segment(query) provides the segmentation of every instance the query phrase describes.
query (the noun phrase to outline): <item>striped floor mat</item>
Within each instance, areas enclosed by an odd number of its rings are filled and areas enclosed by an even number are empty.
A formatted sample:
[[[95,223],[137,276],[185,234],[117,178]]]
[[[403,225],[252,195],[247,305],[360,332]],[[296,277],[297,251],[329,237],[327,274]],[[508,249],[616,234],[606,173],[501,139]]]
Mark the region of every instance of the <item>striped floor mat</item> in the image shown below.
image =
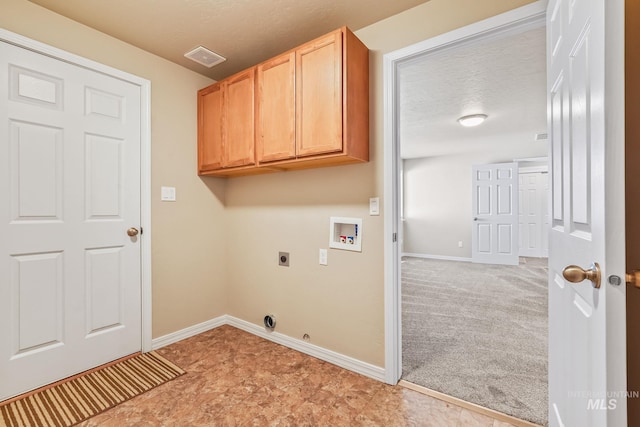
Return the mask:
[[[182,375],[184,371],[154,352],[150,352],[132,357],[103,368],[81,375],[0,406],[0,427],[60,426],[71,426]]]

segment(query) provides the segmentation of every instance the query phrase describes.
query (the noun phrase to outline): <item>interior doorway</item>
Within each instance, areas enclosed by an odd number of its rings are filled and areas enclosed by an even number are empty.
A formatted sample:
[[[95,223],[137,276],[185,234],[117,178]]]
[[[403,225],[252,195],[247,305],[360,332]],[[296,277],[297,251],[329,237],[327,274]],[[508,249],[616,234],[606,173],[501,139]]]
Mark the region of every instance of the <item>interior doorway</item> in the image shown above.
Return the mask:
[[[436,384],[435,375],[448,369],[457,375],[470,365],[463,360],[479,347],[483,353],[496,353],[499,342],[489,347],[471,337],[469,350],[457,346],[458,364],[448,350],[461,341],[461,331],[482,324],[487,337],[495,335],[506,337],[506,331],[498,331],[511,317],[508,311],[522,309],[515,302],[505,310],[503,319],[492,317],[501,295],[530,291],[533,286],[516,286],[512,289],[496,289],[494,294],[487,288],[470,290],[457,284],[471,282],[484,275],[489,282],[497,275],[507,276],[507,287],[515,282],[508,278],[523,277],[522,271],[499,271],[490,265],[482,266],[471,264],[472,194],[471,176],[474,165],[517,161],[521,159],[537,159],[543,168],[547,151],[546,141],[538,136],[546,132],[546,75],[544,18],[500,31],[428,51],[399,63],[394,71],[397,91],[398,127],[397,168],[402,170],[402,180],[395,184],[401,195],[398,255],[403,257],[397,271],[401,275],[402,355],[414,350],[408,337],[410,311],[421,304],[422,310],[435,300],[439,310],[449,302],[449,309],[440,312],[439,322],[421,323],[432,328],[425,334],[431,350],[424,352],[430,369],[425,386],[455,396],[456,390],[444,389],[439,385],[456,382],[448,378]],[[541,391],[534,398],[539,408],[533,415],[498,407],[493,409],[543,424],[546,420],[546,261],[529,263],[524,259],[522,264],[529,270],[536,264],[537,295],[521,295],[522,301],[537,300],[541,303],[535,309],[540,326],[534,335],[540,338],[539,346],[537,382],[532,388]],[[480,376],[455,379],[460,384],[476,381],[478,387],[469,394],[461,393],[460,399],[491,407],[487,401],[474,399],[473,394],[518,394],[489,384],[486,380],[492,373],[491,366],[478,367]],[[487,114],[486,122],[476,128],[463,128],[456,123],[458,116]],[[417,296],[403,290],[419,282],[420,268],[426,277],[421,291],[428,293],[425,300],[415,305]],[[411,379],[412,361],[414,356],[403,358],[401,377]],[[456,316],[456,311],[478,308],[484,305],[485,312],[479,311],[467,316]],[[520,402],[506,402],[513,408],[528,406]],[[537,82],[537,89],[527,92],[531,81]],[[479,304],[480,299],[488,295],[487,304]],[[462,275],[463,264],[472,268]],[[493,359],[488,362],[499,366],[501,361]],[[516,225],[513,233],[517,234],[522,225]],[[447,369],[442,362],[454,362]],[[523,161],[528,167],[539,165]],[[501,94],[506,96],[500,106]]]

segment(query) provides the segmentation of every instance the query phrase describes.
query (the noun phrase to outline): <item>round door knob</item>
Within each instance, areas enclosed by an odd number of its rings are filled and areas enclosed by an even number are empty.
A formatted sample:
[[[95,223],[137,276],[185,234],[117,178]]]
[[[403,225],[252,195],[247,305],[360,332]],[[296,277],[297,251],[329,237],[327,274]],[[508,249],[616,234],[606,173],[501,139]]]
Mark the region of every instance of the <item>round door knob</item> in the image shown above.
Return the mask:
[[[626,279],[626,283],[633,285],[637,288],[640,288],[640,270],[635,270],[630,273],[627,273],[625,279]]]
[[[137,228],[133,227],[132,227],[127,230],[127,235],[131,237],[137,236],[139,232]]]
[[[600,281],[601,277],[600,268],[598,263],[593,263],[588,270],[584,270],[584,269],[578,266],[574,265],[570,265],[564,268],[562,273],[564,278],[568,281],[574,283],[579,283],[585,280],[591,281],[594,288],[600,288]]]

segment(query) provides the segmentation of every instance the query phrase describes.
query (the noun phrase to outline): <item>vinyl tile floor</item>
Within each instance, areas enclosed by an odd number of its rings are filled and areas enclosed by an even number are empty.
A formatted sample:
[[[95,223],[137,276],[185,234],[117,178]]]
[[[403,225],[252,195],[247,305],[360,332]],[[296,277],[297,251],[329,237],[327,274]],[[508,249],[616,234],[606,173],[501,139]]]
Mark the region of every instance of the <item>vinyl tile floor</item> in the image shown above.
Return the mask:
[[[507,427],[511,425],[402,387],[387,385],[253,335],[230,326],[223,326],[157,350],[159,354],[186,370],[186,374],[79,424],[86,427],[93,426],[361,426]]]

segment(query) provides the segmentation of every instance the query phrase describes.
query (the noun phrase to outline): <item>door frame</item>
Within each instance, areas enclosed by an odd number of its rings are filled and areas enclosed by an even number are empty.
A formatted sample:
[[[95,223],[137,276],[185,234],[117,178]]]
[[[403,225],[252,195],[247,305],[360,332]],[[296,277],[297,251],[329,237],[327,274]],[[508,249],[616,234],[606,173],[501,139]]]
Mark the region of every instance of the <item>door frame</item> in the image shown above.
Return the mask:
[[[150,119],[151,103],[151,81],[63,50],[28,38],[18,34],[0,28],[0,41],[4,42],[75,65],[125,81],[140,87],[141,97],[141,148],[141,162],[140,166],[141,178],[141,217],[139,226],[144,230],[144,234],[140,240],[141,254],[141,351],[147,352],[152,350],[152,342],[151,253],[151,123]]]
[[[384,192],[386,200],[384,208],[384,285],[385,343],[385,383],[396,385],[402,374],[402,344],[400,257],[399,243],[402,239],[402,230],[400,226],[400,172],[402,168],[399,145],[397,68],[400,63],[418,56],[457,47],[459,44],[489,39],[513,32],[545,26],[547,0],[539,0],[527,5],[386,54],[383,59],[384,111]]]

